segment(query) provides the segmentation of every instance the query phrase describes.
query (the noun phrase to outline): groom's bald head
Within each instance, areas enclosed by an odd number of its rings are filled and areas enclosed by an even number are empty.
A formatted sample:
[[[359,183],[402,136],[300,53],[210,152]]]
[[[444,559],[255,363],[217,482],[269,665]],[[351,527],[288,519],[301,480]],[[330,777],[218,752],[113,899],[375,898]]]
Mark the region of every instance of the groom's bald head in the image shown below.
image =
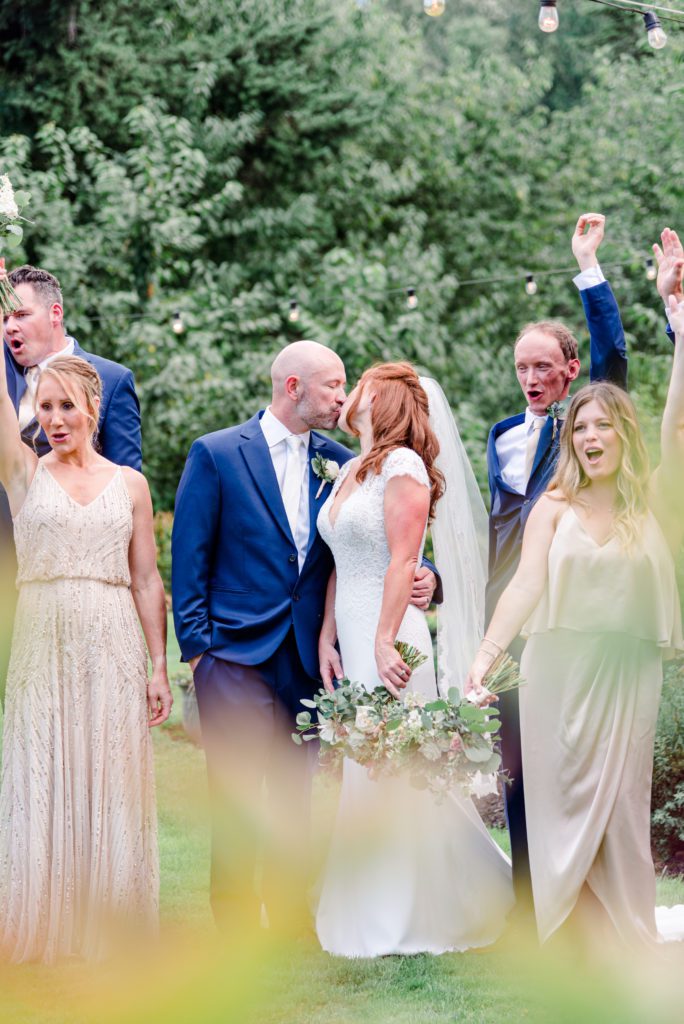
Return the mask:
[[[314,341],[305,340],[291,343],[277,355],[271,367],[273,390],[271,409],[275,415],[296,433],[314,427],[330,429],[336,425],[340,409],[345,399],[346,376],[342,360],[329,348]]]

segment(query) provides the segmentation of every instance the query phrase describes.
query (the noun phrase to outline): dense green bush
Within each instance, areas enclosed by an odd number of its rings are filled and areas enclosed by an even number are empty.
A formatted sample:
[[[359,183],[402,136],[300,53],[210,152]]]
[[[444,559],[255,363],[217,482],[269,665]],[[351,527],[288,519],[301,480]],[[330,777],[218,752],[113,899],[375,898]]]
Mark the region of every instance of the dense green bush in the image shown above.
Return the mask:
[[[652,840],[655,851],[660,859],[666,863],[671,871],[684,872],[684,662],[669,664],[666,671],[656,737],[655,748],[652,805]]]

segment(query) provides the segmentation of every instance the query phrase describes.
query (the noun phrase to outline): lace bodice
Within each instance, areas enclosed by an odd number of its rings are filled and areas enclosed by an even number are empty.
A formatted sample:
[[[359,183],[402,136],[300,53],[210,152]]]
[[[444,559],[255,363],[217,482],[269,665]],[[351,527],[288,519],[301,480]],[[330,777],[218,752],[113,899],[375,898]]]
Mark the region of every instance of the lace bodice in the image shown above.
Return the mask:
[[[14,532],[18,563],[17,584],[68,578],[92,579],[116,585],[130,586],[128,551],[132,530],[132,503],[120,469],[95,499],[85,506],[78,504],[62,487],[40,461],[23,505],[14,520]]]
[[[353,459],[344,465],[328,498],[319,513],[318,522],[319,533],[332,551],[336,565],[338,594],[348,587],[357,587],[362,581],[365,592],[382,593],[384,578],[391,559],[385,530],[384,498],[387,481],[396,476],[409,476],[429,487],[427,471],[421,458],[410,448],[398,448],[391,452],[385,460],[380,474],[369,474],[357,490],[351,493],[335,511],[334,527],[330,520],[330,512],[340,488],[351,468],[357,466],[359,459]],[[420,561],[425,537],[424,533],[419,556]]]

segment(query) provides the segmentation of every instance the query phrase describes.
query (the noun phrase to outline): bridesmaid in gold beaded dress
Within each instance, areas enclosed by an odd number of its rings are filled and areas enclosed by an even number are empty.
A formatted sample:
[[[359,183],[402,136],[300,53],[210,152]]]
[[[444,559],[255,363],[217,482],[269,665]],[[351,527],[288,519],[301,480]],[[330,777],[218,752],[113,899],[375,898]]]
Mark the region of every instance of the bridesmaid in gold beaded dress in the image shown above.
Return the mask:
[[[165,721],[172,704],[165,663],[166,612],[162,582],[157,570],[150,494],[144,476],[129,468],[116,466],[98,454],[93,445],[101,394],[101,380],[92,366],[76,356],[55,358],[42,372],[35,399],[37,418],[53,450],[40,460],[21,440],[16,414],[7,394],[4,360],[0,358],[0,478],[9,496],[17,548],[19,597],[7,685],[0,798],[0,958],[14,962],[53,961],[70,955],[98,960],[130,935],[155,933],[158,914],[158,861],[154,783],[150,728]],[[148,683],[147,656],[140,625],[153,663]]]
[[[608,937],[641,951],[658,941],[655,907],[656,881],[650,846],[650,804],[654,738],[662,680],[662,660],[684,649],[674,562],[684,536],[684,303],[669,297],[669,316],[676,338],[672,373],[661,428],[661,463],[649,477],[647,455],[632,402],[624,392],[607,382],[588,385],[575,395],[564,423],[558,469],[549,489],[527,520],[520,568],[499,601],[466,685],[487,700],[481,682],[494,657],[521,631],[528,638],[522,660],[521,721],[525,793],[532,885],[539,937],[544,942],[560,931],[602,950]]]

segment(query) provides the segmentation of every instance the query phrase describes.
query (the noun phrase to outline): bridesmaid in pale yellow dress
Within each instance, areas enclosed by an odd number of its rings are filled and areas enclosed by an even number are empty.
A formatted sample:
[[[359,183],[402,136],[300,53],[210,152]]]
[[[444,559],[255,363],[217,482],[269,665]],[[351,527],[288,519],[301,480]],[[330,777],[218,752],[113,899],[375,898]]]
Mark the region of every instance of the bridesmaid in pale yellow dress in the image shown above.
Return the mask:
[[[661,466],[649,477],[646,452],[632,402],[624,392],[605,382],[584,387],[572,400],[563,429],[557,475],[528,519],[519,569],[498,603],[467,683],[486,702],[481,682],[494,657],[521,632],[528,638],[522,661],[521,720],[526,809],[533,893],[540,940],[548,940],[562,925],[572,926],[588,941],[618,936],[627,945],[641,947],[658,941],[655,917],[655,876],[650,847],[650,803],[654,736],[662,681],[662,660],[684,647],[673,557],[679,550],[684,531],[684,304],[671,297],[669,315],[676,337],[672,374],[661,429]]]
[[[37,418],[53,450],[40,460],[21,440],[16,414],[7,394],[4,359],[0,359],[0,478],[8,494],[14,521],[18,566],[19,599],[7,685],[0,798],[0,958],[18,962],[76,956],[98,959],[129,935],[155,932],[158,910],[158,862],[153,767],[149,727],[167,719],[172,703],[165,663],[166,613],[163,586],[156,567],[150,494],[145,478],[134,470],[116,466],[98,454],[93,445],[102,383],[91,365],[78,357],[57,357],[42,371],[35,399]],[[141,624],[153,663],[149,682]]]

